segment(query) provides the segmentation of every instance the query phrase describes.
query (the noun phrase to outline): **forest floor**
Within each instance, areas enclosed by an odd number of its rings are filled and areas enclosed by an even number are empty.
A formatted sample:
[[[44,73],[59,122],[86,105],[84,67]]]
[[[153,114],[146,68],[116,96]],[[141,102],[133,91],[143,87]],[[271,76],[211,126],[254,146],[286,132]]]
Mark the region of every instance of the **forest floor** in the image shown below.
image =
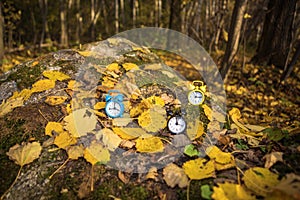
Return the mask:
[[[223,183],[239,183],[243,182],[240,177],[245,169],[257,167],[264,168],[277,175],[281,181],[288,174],[293,175],[286,179],[286,183],[280,182],[289,193],[290,197],[295,199],[300,197],[299,193],[294,191],[299,189],[300,163],[300,107],[300,67],[296,67],[294,72],[283,84],[279,83],[281,71],[273,66],[258,66],[250,64],[242,65],[238,64],[233,66],[228,82],[225,86],[228,112],[236,107],[242,115],[238,119],[241,124],[249,125],[249,124],[267,128],[263,136],[259,136],[260,140],[256,143],[248,137],[224,135],[216,145],[224,152],[231,152],[234,158],[246,163],[239,166],[240,170],[230,168],[219,172],[212,178],[190,181],[188,188],[171,187],[166,184],[161,170],[153,174],[132,174],[120,172],[108,168],[103,165],[96,165],[94,170],[102,176],[95,177],[95,191],[90,192],[90,167],[84,159],[68,162],[67,167],[55,175],[52,180],[58,187],[53,190],[55,195],[50,198],[63,199],[74,199],[78,198],[91,199],[181,199],[222,199],[219,197],[234,197],[239,191],[234,194],[227,194],[226,186],[217,185]],[[194,77],[193,68],[179,56],[171,54],[157,53],[164,62],[192,81]],[[2,155],[0,171],[10,168],[10,172],[0,178],[2,185],[0,189],[0,195],[7,189],[17,175],[18,167],[12,162],[3,164],[4,157]],[[28,51],[17,55],[7,55],[6,60],[2,68],[4,71],[16,64],[23,62],[29,58]],[[57,151],[55,164],[62,164],[67,156],[61,151]],[[4,155],[9,146],[1,145],[0,153]],[[285,197],[282,189],[276,191],[277,197]],[[255,194],[257,198],[267,197],[263,191]],[[257,187],[270,187],[273,183],[265,182]],[[17,123],[22,123],[21,118],[26,116],[14,116]],[[34,140],[38,140],[40,135],[29,135]],[[227,132],[232,133],[237,130],[228,128]],[[222,194],[217,195],[219,188],[223,189]],[[254,191],[255,186],[252,187],[248,185],[248,189]],[[221,56],[215,56],[216,64]],[[31,129],[35,122],[26,127]],[[265,170],[257,172],[264,174]],[[8,126],[1,123],[1,127]],[[50,176],[49,172],[43,176]],[[258,180],[263,182],[262,180],[253,178],[252,180]],[[37,116],[36,120],[43,119]],[[50,112],[55,113],[55,108]],[[44,112],[41,106],[40,111]],[[209,188],[201,187],[204,185]]]

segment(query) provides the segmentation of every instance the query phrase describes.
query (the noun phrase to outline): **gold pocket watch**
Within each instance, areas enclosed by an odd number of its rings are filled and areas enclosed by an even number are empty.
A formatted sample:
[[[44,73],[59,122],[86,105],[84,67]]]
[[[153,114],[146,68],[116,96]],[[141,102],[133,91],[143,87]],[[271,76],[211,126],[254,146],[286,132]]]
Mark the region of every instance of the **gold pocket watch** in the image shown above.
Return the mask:
[[[205,99],[205,95],[204,94],[206,90],[206,86],[204,85],[202,81],[196,80],[197,81],[193,81],[191,86],[191,90],[188,94],[188,98],[189,102],[193,105],[199,105],[203,103]]]

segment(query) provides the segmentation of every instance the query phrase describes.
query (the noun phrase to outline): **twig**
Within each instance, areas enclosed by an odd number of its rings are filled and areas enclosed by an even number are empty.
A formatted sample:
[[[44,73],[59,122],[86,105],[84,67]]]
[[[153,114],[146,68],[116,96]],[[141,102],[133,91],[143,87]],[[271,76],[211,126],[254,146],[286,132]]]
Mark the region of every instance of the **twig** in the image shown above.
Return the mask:
[[[5,196],[11,189],[15,184],[20,175],[20,173],[22,169],[23,166],[21,166],[14,181],[13,182],[10,186],[3,194],[0,198],[1,200],[4,199]]]
[[[49,179],[51,179],[57,172],[63,168],[70,159],[69,157],[62,165],[49,176]]]

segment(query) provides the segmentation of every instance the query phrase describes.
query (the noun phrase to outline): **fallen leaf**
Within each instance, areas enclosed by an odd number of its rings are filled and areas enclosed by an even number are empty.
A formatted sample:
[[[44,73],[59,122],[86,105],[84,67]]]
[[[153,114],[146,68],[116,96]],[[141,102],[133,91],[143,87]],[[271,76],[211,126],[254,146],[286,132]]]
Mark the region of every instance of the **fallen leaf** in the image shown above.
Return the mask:
[[[94,141],[92,141],[90,146],[85,149],[84,152],[84,158],[93,165],[97,164],[95,163],[106,164],[110,159],[110,154],[108,150],[109,149],[104,148],[101,143]]]
[[[163,177],[167,184],[169,186],[173,188],[177,185],[181,188],[187,187],[188,183],[188,178],[183,169],[172,163],[169,163],[163,170]]]
[[[206,153],[210,159],[215,159],[216,162],[222,164],[227,164],[231,162],[233,159],[234,161],[233,155],[232,157],[231,153],[222,152],[218,147],[214,146],[211,146],[206,149]]]
[[[122,118],[115,118],[112,120],[113,126],[119,126],[117,127],[126,126],[134,120],[128,116],[129,117],[126,117],[125,113]]]
[[[72,135],[75,138],[83,136],[95,129],[97,122],[97,117],[92,110],[90,110],[86,108],[82,108],[74,111],[70,114],[64,118],[65,125],[64,128],[69,131]]]
[[[123,172],[122,171],[118,171],[118,177],[123,183],[128,184],[130,180],[130,176],[125,176],[127,175]]]
[[[3,101],[1,105],[0,106],[0,116],[4,116],[6,114],[10,112],[15,108],[22,106],[24,102],[23,98],[19,97],[20,98],[13,99],[9,98],[7,101]]]
[[[101,130],[102,136],[103,136],[102,140],[105,146],[106,145],[108,149],[108,150],[113,151],[117,148],[118,148],[118,147],[122,141],[122,139],[110,129],[106,128],[102,129]]]
[[[120,65],[119,67],[118,63],[112,63],[106,66],[106,68],[107,70],[112,71],[119,71],[120,69]]]
[[[256,167],[248,169],[244,174],[244,177],[243,177],[245,184],[247,187],[249,189],[254,193],[261,196],[265,197],[273,191],[275,186],[279,183],[278,176],[278,175],[273,173],[267,169],[265,168]]]
[[[68,98],[69,97],[63,96],[47,96],[45,102],[46,103],[52,106],[63,104]]]
[[[61,123],[55,122],[48,122],[45,128],[45,134],[50,136],[54,135],[52,133],[53,131],[58,134],[64,131],[63,126]]]
[[[96,110],[99,110],[105,108],[106,104],[106,102],[97,102],[94,106],[93,108]]]
[[[140,128],[119,128],[115,127],[113,128],[112,128],[114,132],[118,135],[123,139],[128,140],[135,139],[142,136],[143,137],[151,137],[152,135],[147,133],[146,131]]]
[[[136,64],[132,63],[126,63],[122,64],[122,67],[127,71],[129,71],[135,69],[139,69],[139,68]]]
[[[156,106],[144,112],[138,117],[138,121],[139,125],[149,132],[156,132],[166,127],[167,123],[166,116],[166,111],[162,107]]]
[[[279,162],[277,161],[283,162],[283,157],[282,159],[283,153],[284,152],[273,152],[271,153],[264,156],[264,157],[266,160],[265,164],[265,168],[269,168],[268,169],[273,166],[276,162]]]
[[[65,149],[67,147],[77,143],[77,142],[76,138],[72,137],[69,132],[65,131],[60,133],[55,137],[54,142],[54,144],[58,146],[60,148]]]
[[[200,187],[201,191],[201,197],[204,199],[211,199],[211,195],[213,192],[211,190],[209,185],[207,184],[203,185],[201,185],[201,189]]]
[[[188,126],[186,133],[187,131],[187,134],[190,140],[194,140],[200,137],[204,134],[204,128],[203,123],[198,120],[194,121],[196,122],[188,122],[187,128]]]
[[[152,153],[161,152],[163,151],[164,147],[162,142],[160,138],[156,137],[152,136],[154,137],[140,138],[139,138],[135,140],[136,144],[136,148],[138,152]]]
[[[21,145],[17,144],[10,148],[8,152],[6,154],[10,157],[8,158],[12,160],[17,164],[21,166],[21,167],[32,162],[39,157],[40,154],[42,149],[41,145],[37,142],[32,142],[34,143],[22,143]]]
[[[212,198],[216,200],[229,200],[233,199],[248,200],[255,200],[256,198],[255,196],[251,195],[252,194],[243,187],[243,186],[236,184],[226,182],[224,183],[218,183],[218,187],[214,186],[213,189],[213,191]]]
[[[47,70],[49,71],[44,71],[43,74],[43,76],[47,77],[48,79],[56,81],[56,80],[61,81],[67,80],[70,79],[70,76],[67,75],[59,71],[51,70]]]
[[[69,158],[75,160],[76,160],[80,157],[83,157],[84,150],[82,146],[77,146],[78,145],[74,146],[70,146],[66,148],[67,153]]]
[[[296,175],[297,174],[289,173],[291,174],[286,174],[274,188],[276,190],[278,190],[284,193],[285,195],[286,196],[282,196],[287,199],[287,194],[295,199],[300,199],[300,176]]]
[[[207,160],[203,158],[196,158],[198,159],[188,161],[183,164],[183,169],[190,179],[195,180],[199,180],[215,176],[215,171],[214,164],[212,161],[208,161],[207,163]]]
[[[211,122],[213,118],[212,117],[212,110],[208,105],[204,104],[202,104],[202,108],[204,109],[204,112],[207,117]]]
[[[190,145],[185,146],[184,150],[184,154],[185,154],[191,157],[198,156],[199,156],[200,153],[197,149],[193,144],[188,144]]]
[[[241,117],[241,114],[239,109],[237,108],[232,108],[229,112],[229,114],[233,122],[240,128],[247,132],[251,132],[250,131],[248,128],[238,121]]]
[[[18,91],[14,92],[13,96],[10,97],[10,99],[16,99],[21,97],[22,98],[24,99],[22,100],[28,100],[33,93],[34,92],[30,89],[26,89],[26,88],[24,89],[19,92]]]
[[[153,166],[148,170],[148,172],[146,176],[147,181],[148,179],[152,179],[156,181],[160,180],[158,179],[158,175],[157,168]]]
[[[32,92],[40,92],[45,91],[51,89],[55,87],[55,82],[54,80],[44,79],[45,80],[40,80],[36,82],[32,85]]]
[[[158,70],[162,68],[162,65],[159,63],[155,63],[153,64],[149,64],[145,65],[144,70]]]

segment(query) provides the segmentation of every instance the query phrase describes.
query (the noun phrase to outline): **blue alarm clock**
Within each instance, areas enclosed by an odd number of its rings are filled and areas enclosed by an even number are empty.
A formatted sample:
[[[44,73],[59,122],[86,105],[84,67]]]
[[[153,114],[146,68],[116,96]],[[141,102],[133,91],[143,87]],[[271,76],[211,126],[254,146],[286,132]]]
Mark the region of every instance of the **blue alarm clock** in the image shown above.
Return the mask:
[[[105,107],[105,111],[108,116],[112,118],[115,118],[122,117],[122,116],[124,112],[124,106],[123,102],[124,96],[117,90],[109,90],[108,93],[105,98],[106,103]],[[111,93],[117,93],[117,95],[112,96]]]

